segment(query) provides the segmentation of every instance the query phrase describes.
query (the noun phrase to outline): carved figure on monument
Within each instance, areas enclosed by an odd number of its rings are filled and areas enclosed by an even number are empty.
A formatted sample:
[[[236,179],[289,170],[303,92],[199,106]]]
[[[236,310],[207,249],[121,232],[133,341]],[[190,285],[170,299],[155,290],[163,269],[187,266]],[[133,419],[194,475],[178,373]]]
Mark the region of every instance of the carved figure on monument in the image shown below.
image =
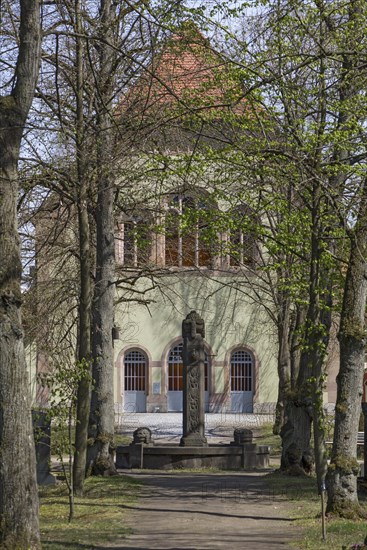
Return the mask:
[[[152,442],[152,434],[151,430],[147,427],[139,427],[134,431],[133,436],[133,444],[142,444],[140,443],[149,444],[149,446]]]
[[[205,416],[204,381],[204,367],[205,355],[204,346],[205,328],[204,321],[196,311],[191,311],[184,320],[182,324],[183,348],[183,434],[180,444],[182,446],[206,446],[205,430],[204,421]]]

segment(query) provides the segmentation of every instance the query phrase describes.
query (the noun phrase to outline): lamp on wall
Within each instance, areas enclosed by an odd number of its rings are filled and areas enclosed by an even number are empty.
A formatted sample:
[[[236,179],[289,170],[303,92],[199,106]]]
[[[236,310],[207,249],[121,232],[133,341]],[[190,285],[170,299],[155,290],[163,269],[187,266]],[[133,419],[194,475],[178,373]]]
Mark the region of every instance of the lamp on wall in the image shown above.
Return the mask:
[[[120,327],[116,325],[115,324],[112,328],[112,339],[115,340],[119,340],[120,338]]]

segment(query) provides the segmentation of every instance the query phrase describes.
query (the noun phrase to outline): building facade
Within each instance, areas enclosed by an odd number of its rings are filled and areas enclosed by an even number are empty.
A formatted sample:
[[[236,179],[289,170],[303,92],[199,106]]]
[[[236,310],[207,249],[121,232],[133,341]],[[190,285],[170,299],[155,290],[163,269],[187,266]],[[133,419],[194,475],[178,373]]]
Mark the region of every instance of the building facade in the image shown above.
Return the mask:
[[[239,169],[238,175],[228,168],[223,160],[208,162],[208,150],[216,150],[226,132],[233,133],[227,120],[241,115],[248,107],[236,98],[236,86],[227,75],[225,66],[198,30],[191,28],[173,36],[158,54],[149,72],[138,81],[121,102],[119,113],[126,137],[133,145],[127,160],[121,161],[115,239],[117,280],[121,282],[117,287],[114,340],[115,358],[114,399],[118,410],[128,412],[178,412],[182,410],[183,369],[181,323],[190,311],[196,310],[205,321],[205,406],[207,412],[268,413],[275,409],[278,390],[277,361],[277,330],[268,313],[273,306],[269,295],[262,285],[258,267],[267,255],[257,241],[253,227],[259,225],[246,198],[252,195]],[[43,368],[34,349],[29,346],[33,374]],[[332,375],[324,395],[326,403],[334,399],[335,380]],[[191,117],[195,104],[206,113],[198,127],[198,120]],[[331,371],[335,370],[336,357],[331,358]],[[195,103],[200,98],[210,106]],[[234,104],[229,107],[227,96],[232,98]]]

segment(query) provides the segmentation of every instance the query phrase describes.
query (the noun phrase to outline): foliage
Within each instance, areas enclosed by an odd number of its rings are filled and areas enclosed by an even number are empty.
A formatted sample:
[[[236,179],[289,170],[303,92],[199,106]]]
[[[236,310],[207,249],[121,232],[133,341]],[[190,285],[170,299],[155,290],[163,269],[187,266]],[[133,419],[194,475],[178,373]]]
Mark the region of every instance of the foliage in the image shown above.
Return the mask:
[[[49,391],[48,406],[47,412],[52,423],[53,432],[52,439],[52,448],[61,463],[65,479],[69,494],[69,522],[73,518],[74,512],[74,489],[72,472],[73,468],[74,444],[73,445],[74,428],[77,421],[76,416],[76,412],[78,389],[80,381],[87,380],[91,383],[90,367],[89,362],[84,359],[74,364],[63,363],[56,366],[52,374],[47,374],[43,373],[39,375],[39,381],[43,387],[47,387]],[[64,458],[66,454],[68,457],[68,466],[65,465]]]
[[[256,266],[247,255],[236,250],[235,238],[220,249],[223,256],[231,256],[243,276],[236,285],[265,308],[274,324],[279,340],[279,405],[284,409],[278,425],[285,422],[286,407],[302,407],[309,424],[313,416],[316,451],[324,438],[322,398],[332,315],[341,312],[347,261],[361,209],[361,192],[366,175],[365,127],[367,112],[364,53],[366,48],[366,6],[361,0],[347,1],[255,0],[234,5],[224,2],[187,8],[182,1],[172,10],[167,2],[143,2],[126,12],[117,6],[114,49],[116,72],[109,71],[104,83],[98,82],[98,60],[108,41],[98,43],[101,23],[96,14],[97,2],[87,3],[95,8],[83,21],[86,43],[81,65],[87,68],[81,88],[79,111],[86,122],[77,137],[74,133],[75,111],[74,91],[75,47],[69,47],[74,30],[69,3],[46,13],[50,26],[45,48],[48,71],[44,71],[39,93],[42,106],[38,115],[48,114],[56,144],[38,148],[46,158],[38,159],[47,176],[50,166],[57,175],[44,181],[72,205],[78,192],[81,174],[69,169],[69,157],[81,159],[81,143],[89,151],[82,177],[92,183],[81,203],[88,201],[88,216],[95,214],[95,184],[99,175],[108,180],[107,190],[116,185],[116,208],[123,217],[143,205],[158,217],[157,226],[135,225],[131,239],[146,259],[149,246],[148,229],[170,236],[162,220],[166,210],[152,197],[166,195],[174,185],[185,192],[199,186],[227,208],[224,214],[197,204],[183,212],[174,230],[185,237],[199,227],[204,245],[220,248],[222,233],[233,236],[245,233],[257,241]],[[184,29],[191,41],[189,45],[211,75],[177,97],[175,82],[165,81],[156,64],[162,54],[157,44],[168,32]],[[225,38],[220,51],[213,51],[192,23],[182,23],[188,15],[208,30],[211,16],[238,17],[237,26],[243,24],[243,34],[220,24],[219,36]],[[142,118],[132,106],[134,85],[138,93],[149,89],[154,100],[163,92],[171,99],[163,105],[158,101],[158,109],[146,109]],[[364,321],[344,316],[340,333],[364,340]],[[251,7],[259,12],[255,24],[244,25],[244,10]],[[100,146],[114,126],[117,148]],[[337,405],[337,413],[346,416],[348,399]],[[232,214],[243,205],[248,209],[246,215],[237,219]],[[97,137],[102,112],[105,117],[104,131]],[[147,266],[148,277],[161,273]],[[171,40],[172,49],[180,50],[182,45]],[[298,437],[299,427],[293,426],[292,437]],[[309,445],[307,429],[302,451]],[[165,221],[177,222],[175,213]],[[111,274],[101,281],[114,281]],[[116,95],[122,96],[116,109]],[[123,164],[130,167],[121,175]],[[131,282],[144,275],[144,269]]]
[[[69,428],[72,428],[75,422],[75,410],[78,384],[82,378],[90,377],[90,372],[89,364],[86,360],[82,360],[73,364],[61,363],[55,365],[52,373],[39,373],[38,378],[39,382],[43,387],[47,387],[49,391],[49,406],[47,410],[49,416],[52,421],[52,427],[55,432],[55,437],[53,437],[53,448],[56,454],[61,457],[70,451]]]

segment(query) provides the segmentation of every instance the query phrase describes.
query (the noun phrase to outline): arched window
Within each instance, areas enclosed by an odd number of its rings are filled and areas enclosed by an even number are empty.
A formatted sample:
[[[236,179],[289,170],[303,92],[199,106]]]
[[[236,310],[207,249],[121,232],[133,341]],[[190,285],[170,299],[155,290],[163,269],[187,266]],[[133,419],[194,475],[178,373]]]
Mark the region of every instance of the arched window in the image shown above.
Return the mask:
[[[254,267],[256,259],[256,239],[255,235],[256,219],[249,207],[245,205],[238,206],[231,211],[232,225],[229,234],[229,266],[245,266]]]
[[[237,350],[231,354],[230,364],[231,366],[231,392],[253,392],[253,374],[254,360],[251,354],[245,350]]]
[[[125,354],[124,363],[124,386],[125,392],[134,391],[132,392],[140,391],[145,392],[146,388],[146,382],[147,360],[145,354],[140,351],[136,350],[131,350]]]
[[[183,391],[183,374],[182,351],[182,344],[179,344],[170,350],[168,358],[168,391]]]
[[[212,261],[212,250],[210,232],[210,224],[208,221],[211,212],[215,206],[208,196],[199,193],[193,194],[178,194],[171,195],[165,218],[165,265],[179,267],[211,267]]]

